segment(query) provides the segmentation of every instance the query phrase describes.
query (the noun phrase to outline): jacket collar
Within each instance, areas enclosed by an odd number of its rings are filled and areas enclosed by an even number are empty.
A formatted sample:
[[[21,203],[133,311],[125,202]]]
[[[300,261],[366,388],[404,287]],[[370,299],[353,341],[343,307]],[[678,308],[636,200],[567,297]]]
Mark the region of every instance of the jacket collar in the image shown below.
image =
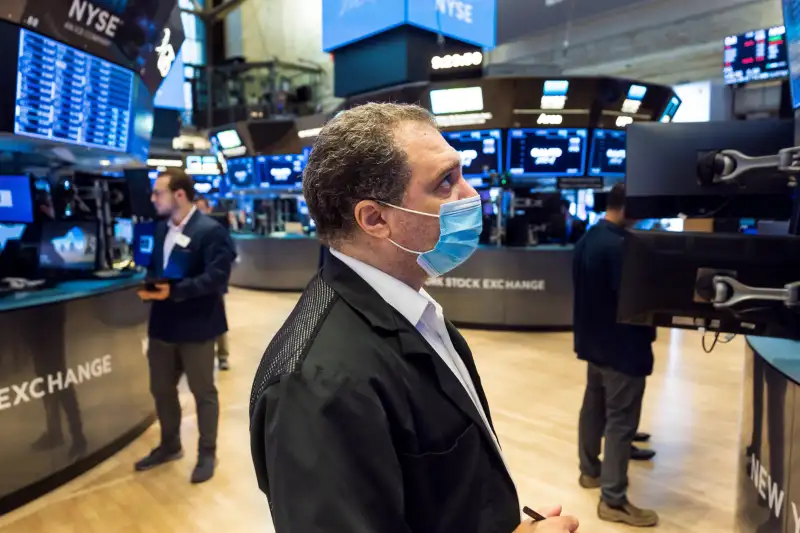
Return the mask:
[[[602,227],[609,230],[614,233],[621,236],[624,236],[628,233],[624,227],[610,221],[606,219],[602,219],[597,223],[598,227]]]
[[[335,292],[368,321],[373,328],[395,333],[399,329],[398,316],[394,309],[358,274],[325,249],[324,263],[321,274],[322,278]]]

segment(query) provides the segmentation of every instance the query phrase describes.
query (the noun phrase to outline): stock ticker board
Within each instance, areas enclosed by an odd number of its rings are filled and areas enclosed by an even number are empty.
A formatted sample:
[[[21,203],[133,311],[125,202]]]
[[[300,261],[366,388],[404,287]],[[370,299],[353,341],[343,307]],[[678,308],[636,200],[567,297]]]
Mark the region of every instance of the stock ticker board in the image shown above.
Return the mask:
[[[22,28],[20,35],[15,120],[14,130],[16,134],[72,144],[121,152],[127,151],[131,121],[131,110],[134,80],[134,72]]]
[[[725,39],[724,62],[723,74],[726,84],[735,84],[779,78],[787,76],[789,71],[786,35],[786,30],[783,25],[770,28],[751,31],[740,35],[730,36]]]

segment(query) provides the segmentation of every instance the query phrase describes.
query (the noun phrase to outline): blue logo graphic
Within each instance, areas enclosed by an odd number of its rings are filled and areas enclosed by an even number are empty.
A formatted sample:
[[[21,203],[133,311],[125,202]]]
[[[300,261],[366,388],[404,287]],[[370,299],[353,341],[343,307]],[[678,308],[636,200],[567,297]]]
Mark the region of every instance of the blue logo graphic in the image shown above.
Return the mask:
[[[323,0],[323,49],[328,52],[403,24],[409,24],[484,48],[493,48],[496,44],[496,0]]]
[[[407,23],[465,42],[484,48],[493,48],[496,44],[496,0],[407,0]]]

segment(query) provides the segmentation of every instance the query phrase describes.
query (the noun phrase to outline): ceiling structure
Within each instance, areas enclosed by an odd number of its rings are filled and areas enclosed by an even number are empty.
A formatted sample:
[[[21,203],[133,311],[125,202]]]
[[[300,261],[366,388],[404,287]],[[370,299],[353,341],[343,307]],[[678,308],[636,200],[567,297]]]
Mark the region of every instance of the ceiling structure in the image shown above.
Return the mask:
[[[610,75],[673,85],[684,82],[704,80],[721,80],[724,36],[782,23],[781,0],[500,0],[499,5],[510,4],[527,5],[517,19],[537,20],[527,33],[522,34],[522,28],[509,22],[504,8],[498,10],[498,35],[503,43],[490,53],[489,64],[495,67],[518,65],[530,72],[531,68],[538,68],[545,72],[557,71],[569,75]],[[503,41],[503,35],[522,37]],[[574,7],[570,19],[570,6],[574,1]]]

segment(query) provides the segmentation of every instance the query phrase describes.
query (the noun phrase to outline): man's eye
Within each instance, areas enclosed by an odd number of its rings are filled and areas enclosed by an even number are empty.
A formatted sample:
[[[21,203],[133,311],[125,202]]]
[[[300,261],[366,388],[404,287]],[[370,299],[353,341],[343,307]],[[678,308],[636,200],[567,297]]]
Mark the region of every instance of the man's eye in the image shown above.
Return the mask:
[[[453,184],[454,179],[453,174],[448,174],[443,180],[440,185],[440,187],[447,188],[451,188]]]

